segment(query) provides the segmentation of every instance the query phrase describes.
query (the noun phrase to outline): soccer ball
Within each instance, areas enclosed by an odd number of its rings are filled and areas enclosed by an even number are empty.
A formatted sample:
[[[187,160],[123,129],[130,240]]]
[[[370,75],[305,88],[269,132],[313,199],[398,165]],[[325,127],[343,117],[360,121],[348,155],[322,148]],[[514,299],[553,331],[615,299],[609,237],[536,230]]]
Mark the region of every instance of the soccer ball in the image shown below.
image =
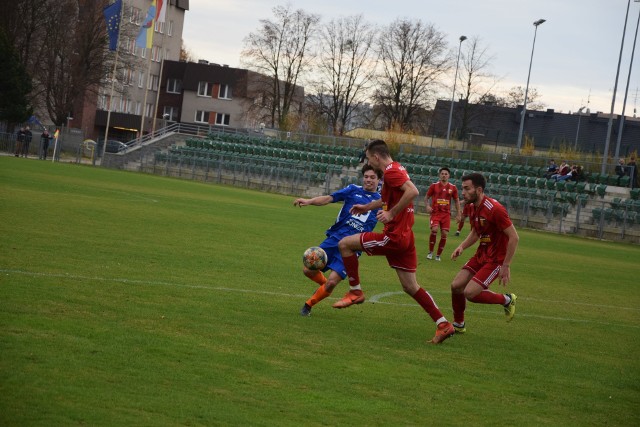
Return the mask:
[[[311,270],[320,270],[324,269],[326,265],[328,260],[326,252],[322,248],[318,247],[310,247],[304,252],[303,257],[303,263],[305,267]]]

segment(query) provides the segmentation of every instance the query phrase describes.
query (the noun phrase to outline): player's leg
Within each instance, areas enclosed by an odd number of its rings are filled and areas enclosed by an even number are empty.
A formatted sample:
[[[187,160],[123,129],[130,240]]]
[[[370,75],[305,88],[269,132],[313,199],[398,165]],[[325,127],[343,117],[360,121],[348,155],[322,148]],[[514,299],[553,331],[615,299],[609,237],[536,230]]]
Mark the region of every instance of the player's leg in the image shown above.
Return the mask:
[[[450,215],[448,214],[442,216],[440,220],[440,236],[441,234],[440,240],[437,251],[436,259],[438,262],[445,246],[446,246],[447,238],[450,227]]]
[[[475,273],[467,268],[463,267],[454,278],[451,284],[451,295],[452,307],[454,319],[453,325],[457,333],[462,333],[466,332],[465,325],[465,317],[464,317],[466,306],[465,288]]]
[[[324,299],[329,297],[342,278],[337,272],[332,270],[325,284],[318,287],[314,293],[305,303],[301,310],[300,314],[303,316],[310,316],[312,307]]]
[[[437,235],[440,227],[439,224],[438,215],[433,213],[432,212],[430,219],[430,224],[429,247],[429,252],[426,259],[433,259],[433,253],[437,239]]]
[[[474,276],[465,290],[465,297],[471,302],[483,304],[499,304],[503,306],[508,322],[512,319],[515,313],[515,302],[517,298],[515,294],[499,294],[488,289],[490,285],[499,275],[501,266],[499,264],[491,263],[483,265]]]
[[[464,226],[465,222],[465,216],[462,216],[460,221],[458,222],[457,227],[456,236],[459,236]]]
[[[416,274],[402,269],[395,269],[403,289],[409,295],[423,308],[436,324],[437,328],[434,336],[430,341],[431,343],[438,344],[442,342],[454,334],[454,329],[450,322],[448,322],[429,293],[417,283]]]
[[[365,299],[360,283],[359,272],[359,266],[358,257],[356,251],[363,251],[363,245],[361,239],[362,234],[356,234],[341,239],[338,245],[348,279],[350,288],[343,298],[333,305],[334,308],[345,308],[355,304],[361,304]]]

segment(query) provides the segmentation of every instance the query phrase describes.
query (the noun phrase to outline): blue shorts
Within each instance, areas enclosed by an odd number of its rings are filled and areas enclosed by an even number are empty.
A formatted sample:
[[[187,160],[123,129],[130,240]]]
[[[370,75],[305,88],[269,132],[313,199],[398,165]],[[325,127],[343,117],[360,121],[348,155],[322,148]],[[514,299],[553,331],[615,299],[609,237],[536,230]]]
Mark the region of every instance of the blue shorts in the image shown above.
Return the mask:
[[[328,260],[326,267],[321,271],[325,272],[329,270],[332,270],[339,274],[342,279],[346,279],[347,275],[344,265],[338,246],[333,242],[328,239],[324,241],[319,245],[326,253]],[[356,252],[357,256],[360,256],[361,252]]]

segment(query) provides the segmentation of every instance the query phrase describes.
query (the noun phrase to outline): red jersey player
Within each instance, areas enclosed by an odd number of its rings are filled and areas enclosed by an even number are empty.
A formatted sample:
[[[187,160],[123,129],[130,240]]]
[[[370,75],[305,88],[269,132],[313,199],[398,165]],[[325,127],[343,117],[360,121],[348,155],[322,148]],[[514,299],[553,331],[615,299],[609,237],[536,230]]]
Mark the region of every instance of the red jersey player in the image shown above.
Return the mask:
[[[439,171],[439,181],[430,185],[425,198],[426,211],[430,214],[430,227],[429,252],[426,259],[433,259],[433,253],[439,229],[441,236],[436,255],[436,261],[441,261],[440,257],[446,244],[448,232],[450,228],[451,212],[451,202],[454,201],[456,208],[456,222],[459,222],[461,218],[461,212],[457,186],[449,183],[450,171],[447,167],[442,167]]]
[[[470,214],[470,210],[473,204],[469,204],[465,203],[463,208],[462,209],[462,214],[461,218],[458,222],[457,230],[455,234],[457,236],[459,236],[462,229],[463,229],[465,221],[465,218],[468,218]]]
[[[418,284],[416,279],[417,255],[412,227],[414,223],[414,213],[413,200],[419,193],[404,167],[392,159],[387,144],[381,140],[374,140],[367,147],[366,154],[369,165],[384,172],[381,200],[373,201],[363,205],[354,205],[350,211],[355,214],[362,214],[376,208],[383,207],[377,214],[377,220],[385,225],[382,233],[368,232],[345,237],[338,243],[351,289],[334,307],[341,308],[364,302],[364,296],[360,284],[358,258],[355,251],[363,250],[369,255],[382,255],[386,257],[390,267],[394,268],[404,291],[411,296],[429,315],[437,326],[435,335],[430,342],[437,344],[442,342],[454,334],[454,329],[451,323],[446,320],[430,295]]]
[[[458,334],[466,332],[464,315],[466,300],[482,304],[499,304],[503,306],[507,321],[511,321],[515,313],[516,295],[512,293],[500,294],[490,291],[489,286],[497,277],[505,288],[510,281],[510,264],[517,248],[519,237],[504,207],[497,200],[487,197],[484,193],[486,178],[477,172],[462,177],[462,191],[465,203],[471,205],[470,214],[471,232],[467,237],[453,252],[451,257],[453,261],[467,248],[479,241],[479,245],[475,254],[462,268],[451,283],[454,320],[453,326]]]

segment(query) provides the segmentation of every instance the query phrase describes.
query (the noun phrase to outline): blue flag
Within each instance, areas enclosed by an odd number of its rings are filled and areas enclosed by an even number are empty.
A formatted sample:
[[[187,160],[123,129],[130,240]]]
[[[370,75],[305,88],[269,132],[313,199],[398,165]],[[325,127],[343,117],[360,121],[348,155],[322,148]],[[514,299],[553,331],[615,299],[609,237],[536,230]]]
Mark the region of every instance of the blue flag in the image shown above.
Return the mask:
[[[120,17],[121,12],[122,8],[122,0],[116,0],[114,3],[104,8],[104,14],[106,22],[107,31],[109,38],[109,50],[113,51],[117,49],[117,45],[119,33]]]

